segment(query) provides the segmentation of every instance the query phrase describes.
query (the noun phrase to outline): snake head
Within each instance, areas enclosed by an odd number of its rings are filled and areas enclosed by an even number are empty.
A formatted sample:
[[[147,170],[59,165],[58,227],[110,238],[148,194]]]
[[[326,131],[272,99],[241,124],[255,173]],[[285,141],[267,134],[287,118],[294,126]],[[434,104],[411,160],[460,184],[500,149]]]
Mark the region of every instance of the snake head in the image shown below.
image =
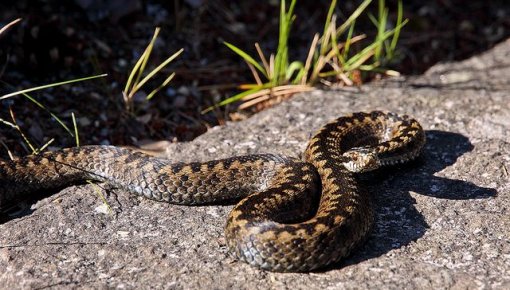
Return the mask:
[[[352,172],[364,172],[371,171],[377,169],[380,165],[379,159],[376,152],[373,148],[361,147],[354,147],[347,151],[341,155],[346,159],[342,163],[346,169]]]

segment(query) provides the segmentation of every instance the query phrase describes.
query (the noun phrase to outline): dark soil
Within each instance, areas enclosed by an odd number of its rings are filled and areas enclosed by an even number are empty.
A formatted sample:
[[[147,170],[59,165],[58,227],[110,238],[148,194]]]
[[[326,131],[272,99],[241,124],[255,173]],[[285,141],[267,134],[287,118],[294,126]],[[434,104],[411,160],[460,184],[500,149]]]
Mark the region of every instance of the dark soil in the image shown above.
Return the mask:
[[[159,140],[182,141],[191,140],[211,127],[232,119],[233,106],[202,115],[202,110],[235,93],[237,85],[252,81],[250,72],[242,60],[223,45],[222,41],[228,41],[251,52],[255,42],[260,42],[266,53],[275,49],[277,43],[279,1],[191,1],[83,1],[22,0],[17,2],[5,1],[0,2],[0,27],[19,17],[24,20],[0,36],[0,94],[44,84],[107,72],[108,77],[36,92],[31,94],[72,128],[71,112],[77,116],[81,144],[136,144],[145,140]],[[437,62],[464,59],[490,48],[510,35],[510,5],[505,1],[482,1],[439,0],[435,1],[405,1],[405,17],[411,21],[403,30],[399,44],[400,57],[390,67],[405,74],[419,74]],[[184,52],[164,73],[176,71],[176,78],[150,102],[145,102],[143,93],[136,98],[136,111],[134,115],[126,113],[122,98],[122,90],[130,70],[151,37],[156,26],[162,27],[162,31],[152,55],[151,64],[157,64],[179,49],[184,48]],[[39,147],[54,137],[53,147],[73,146],[76,141],[49,114],[22,96],[0,100],[0,119],[12,122],[10,111],[14,113],[17,124],[32,143]],[[290,46],[292,59],[304,59],[314,32],[321,32],[329,1],[298,1]],[[0,139],[5,147],[17,154],[29,153],[19,131],[0,123]],[[339,1],[337,13],[344,20],[360,3],[356,1]],[[366,17],[357,22],[357,33],[375,34],[374,27]],[[389,1],[391,18],[396,19],[396,1]],[[162,74],[148,88],[159,85],[166,76]],[[370,9],[376,14],[377,4],[375,0]],[[374,80],[374,75],[366,75],[364,81]],[[0,157],[5,157],[7,150],[1,150]],[[91,6],[83,7],[87,2],[92,2]]]

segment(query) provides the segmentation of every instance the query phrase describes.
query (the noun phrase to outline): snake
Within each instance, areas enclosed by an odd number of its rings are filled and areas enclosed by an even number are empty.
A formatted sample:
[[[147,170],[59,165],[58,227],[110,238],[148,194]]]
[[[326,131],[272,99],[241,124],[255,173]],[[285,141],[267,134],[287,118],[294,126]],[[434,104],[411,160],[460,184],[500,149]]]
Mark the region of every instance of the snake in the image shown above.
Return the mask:
[[[339,262],[366,240],[375,220],[370,195],[359,180],[360,175],[387,165],[393,165],[412,160],[419,155],[425,142],[425,133],[418,121],[406,115],[380,111],[354,113],[342,116],[326,124],[311,138],[301,159],[275,154],[255,154],[202,162],[175,162],[126,148],[107,145],[92,145],[49,151],[36,155],[29,155],[17,159],[0,161],[0,209],[44,191],[82,183],[88,180],[106,183],[134,194],[154,200],[183,205],[201,205],[236,202],[228,217],[225,228],[226,245],[235,258],[261,269],[278,272],[308,272],[327,267]]]

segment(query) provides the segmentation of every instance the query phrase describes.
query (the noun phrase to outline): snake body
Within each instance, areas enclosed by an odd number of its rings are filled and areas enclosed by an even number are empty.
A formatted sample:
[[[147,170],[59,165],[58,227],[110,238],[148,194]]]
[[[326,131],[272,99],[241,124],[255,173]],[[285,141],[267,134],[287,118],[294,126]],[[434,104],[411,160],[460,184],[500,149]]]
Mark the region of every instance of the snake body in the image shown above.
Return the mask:
[[[418,155],[425,141],[425,135],[419,123],[411,117],[377,111],[367,113],[356,113],[336,119],[322,127],[310,141],[302,160],[284,156],[269,154],[248,155],[199,163],[174,163],[127,149],[111,146],[86,146],[29,156],[12,161],[0,161],[0,208],[43,189],[61,187],[90,180],[105,182],[150,199],[184,205],[216,203],[223,201],[240,200],[228,217],[225,234],[229,249],[237,258],[262,269],[283,272],[298,272],[309,271],[335,263],[350,253],[367,235],[373,223],[373,215],[368,194],[358,186],[354,172],[370,171],[381,166],[408,161]]]

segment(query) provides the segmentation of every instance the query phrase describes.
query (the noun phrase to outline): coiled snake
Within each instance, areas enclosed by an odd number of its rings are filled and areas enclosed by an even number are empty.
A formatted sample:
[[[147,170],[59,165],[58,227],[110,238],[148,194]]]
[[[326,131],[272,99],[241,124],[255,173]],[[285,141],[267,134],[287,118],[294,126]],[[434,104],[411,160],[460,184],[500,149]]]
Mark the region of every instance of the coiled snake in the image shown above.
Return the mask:
[[[174,163],[127,149],[110,146],[86,146],[29,156],[12,161],[0,161],[0,207],[41,190],[65,186],[90,180],[105,181],[117,187],[154,200],[186,205],[214,203],[221,201],[241,199],[229,215],[225,231],[226,240],[230,250],[237,258],[257,267],[273,271],[297,272],[313,270],[333,263],[348,255],[366,236],[373,222],[373,215],[367,193],[360,189],[353,173],[372,170],[384,165],[389,165],[410,160],[418,155],[425,141],[425,135],[419,123],[410,117],[375,111],[370,113],[356,113],[339,118],[321,128],[310,141],[302,161],[294,158],[269,154],[241,156],[201,163]]]

